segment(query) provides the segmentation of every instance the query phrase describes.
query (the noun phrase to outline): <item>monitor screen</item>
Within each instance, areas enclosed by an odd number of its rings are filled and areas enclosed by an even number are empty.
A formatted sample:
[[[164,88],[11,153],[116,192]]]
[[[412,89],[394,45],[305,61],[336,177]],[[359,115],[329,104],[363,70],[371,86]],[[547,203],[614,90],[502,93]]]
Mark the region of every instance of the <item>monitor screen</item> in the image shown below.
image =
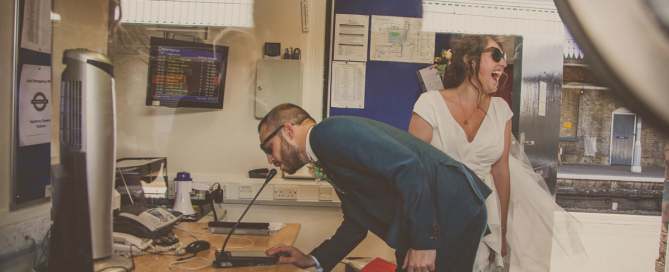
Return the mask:
[[[228,46],[223,46],[152,37],[150,44],[150,52],[146,102],[146,106],[190,107],[223,109],[223,102],[228,54]]]

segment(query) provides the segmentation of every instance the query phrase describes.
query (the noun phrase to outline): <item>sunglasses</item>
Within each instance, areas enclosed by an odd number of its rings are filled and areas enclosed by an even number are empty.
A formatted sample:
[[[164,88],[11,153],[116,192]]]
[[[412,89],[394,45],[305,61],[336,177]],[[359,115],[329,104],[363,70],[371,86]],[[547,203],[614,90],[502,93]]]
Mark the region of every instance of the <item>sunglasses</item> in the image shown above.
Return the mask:
[[[285,126],[281,126],[276,129],[264,140],[260,143],[260,147],[264,152],[266,154],[272,154],[272,148],[267,147],[265,146],[267,142],[277,135],[277,133]]]
[[[500,62],[503,58],[506,62],[506,53],[503,53],[499,48],[493,47],[491,47],[486,49],[485,48],[484,52],[492,52],[492,57],[495,62]]]

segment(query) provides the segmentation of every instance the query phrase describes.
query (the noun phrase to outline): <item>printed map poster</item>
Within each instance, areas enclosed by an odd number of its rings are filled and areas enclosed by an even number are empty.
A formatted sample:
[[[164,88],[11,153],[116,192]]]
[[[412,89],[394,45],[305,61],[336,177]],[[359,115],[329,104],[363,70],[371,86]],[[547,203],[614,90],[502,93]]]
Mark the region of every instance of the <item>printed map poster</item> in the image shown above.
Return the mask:
[[[19,92],[19,146],[26,146],[46,143],[50,143],[51,123],[51,66],[26,65],[22,68],[20,81]]]
[[[370,60],[375,61],[405,62],[410,63],[433,63],[435,48],[435,32],[422,32],[422,18],[395,17],[391,16],[372,16],[370,50]]]

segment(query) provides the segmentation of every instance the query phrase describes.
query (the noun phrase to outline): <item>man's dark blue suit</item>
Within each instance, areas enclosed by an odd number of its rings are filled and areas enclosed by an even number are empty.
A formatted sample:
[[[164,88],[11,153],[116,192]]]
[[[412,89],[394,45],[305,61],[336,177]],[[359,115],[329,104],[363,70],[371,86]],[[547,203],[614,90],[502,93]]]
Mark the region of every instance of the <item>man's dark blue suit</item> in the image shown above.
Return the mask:
[[[312,128],[309,138],[311,147],[341,200],[344,220],[332,238],[324,242],[309,254],[317,259],[325,271],[329,271],[365,238],[368,230],[375,234],[396,250],[399,272],[407,250],[411,248],[418,250],[437,249],[437,271],[464,271],[468,266],[471,271],[476,250],[486,225],[485,199],[492,191],[473,172],[438,149],[406,132],[376,121],[355,117],[330,117]]]

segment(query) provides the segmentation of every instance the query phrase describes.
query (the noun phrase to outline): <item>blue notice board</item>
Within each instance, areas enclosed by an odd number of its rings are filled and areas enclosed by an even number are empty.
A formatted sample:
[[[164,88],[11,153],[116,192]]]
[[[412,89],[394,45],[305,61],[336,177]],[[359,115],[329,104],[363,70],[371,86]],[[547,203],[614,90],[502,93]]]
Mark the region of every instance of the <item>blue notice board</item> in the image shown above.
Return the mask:
[[[368,52],[366,69],[365,100],[364,109],[337,108],[331,107],[329,116],[358,116],[380,121],[406,131],[409,124],[414,104],[422,92],[415,72],[430,65],[423,63],[414,63],[370,61]],[[371,16],[375,15],[422,18],[422,1],[418,0],[335,0],[332,15],[335,19],[337,14],[347,14],[370,15],[370,30],[371,28]],[[330,30],[334,32],[335,23]],[[334,39],[329,46],[334,46]]]

